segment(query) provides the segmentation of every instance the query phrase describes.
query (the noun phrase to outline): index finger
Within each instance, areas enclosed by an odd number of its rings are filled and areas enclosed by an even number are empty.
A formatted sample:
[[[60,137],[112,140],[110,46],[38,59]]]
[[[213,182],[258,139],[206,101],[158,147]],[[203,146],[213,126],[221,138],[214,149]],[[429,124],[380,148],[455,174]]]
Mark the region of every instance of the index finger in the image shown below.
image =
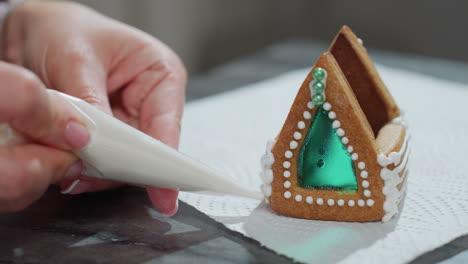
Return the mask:
[[[174,148],[178,147],[181,125],[181,121],[183,113],[185,98],[185,88],[186,82],[185,75],[178,73],[174,73],[170,72],[153,88],[148,96],[144,101],[141,107],[140,120],[140,127],[142,131],[151,136]]]
[[[152,89],[150,94],[144,101],[141,109],[140,118],[140,127],[142,131],[151,136],[174,148],[178,148],[181,125],[181,122],[185,99],[185,87],[186,83],[185,70],[181,73],[169,73]],[[149,196],[155,207],[163,214],[167,216],[172,216],[177,212],[178,206],[177,198],[179,190],[155,187],[148,187],[147,190]]]

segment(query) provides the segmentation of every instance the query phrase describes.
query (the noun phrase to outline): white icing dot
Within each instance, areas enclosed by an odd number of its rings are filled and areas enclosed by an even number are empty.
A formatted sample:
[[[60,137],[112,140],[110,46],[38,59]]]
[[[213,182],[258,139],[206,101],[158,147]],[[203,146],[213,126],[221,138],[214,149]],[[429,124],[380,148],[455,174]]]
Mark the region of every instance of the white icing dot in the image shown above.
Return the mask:
[[[362,170],[365,169],[365,163],[363,162],[359,162],[358,164],[358,168]]]
[[[361,171],[360,176],[363,178],[367,178],[368,176],[368,172],[364,170],[365,171]]]
[[[363,44],[363,40],[360,38],[358,38],[357,40],[362,46]]]
[[[348,152],[351,153],[352,153],[354,149],[353,146],[348,146]]]
[[[290,158],[294,155],[293,154],[292,152],[288,150],[288,151],[285,152],[285,156],[286,158]]]
[[[349,143],[349,139],[347,137],[343,137],[342,139],[342,143],[345,144],[345,145]]]
[[[373,206],[375,202],[373,201],[375,200],[369,199],[367,201],[367,205],[371,207],[372,206]]]
[[[357,153],[353,153],[351,157],[352,157],[352,160],[356,160],[360,157],[359,156]]]
[[[334,122],[333,120],[332,127],[335,128],[339,128],[341,125],[340,121],[336,120]]]
[[[358,200],[358,206],[363,207],[365,204],[364,200]]]
[[[301,133],[296,131],[295,133],[294,131],[293,137],[297,140],[301,139],[302,136]]]
[[[355,205],[355,201],[353,200],[349,200],[348,203],[349,206],[352,207]]]
[[[364,196],[369,197],[371,196],[371,194],[370,190],[366,190],[368,189],[364,190]]]
[[[285,171],[284,170],[283,175],[285,178],[289,178],[291,175],[290,171]]]
[[[287,200],[288,199],[291,197],[291,192],[287,191],[285,193],[284,191],[284,196]]]
[[[323,201],[324,202],[322,198],[318,198],[316,201],[317,204],[322,205],[323,205]]]
[[[336,202],[332,199],[328,199],[327,203],[328,203],[329,206],[333,206],[335,203]]]
[[[365,181],[362,181],[361,185],[365,188],[368,188],[369,186],[369,182],[367,180],[363,180]]]
[[[337,202],[338,206],[343,206],[345,203],[343,199],[339,199]]]
[[[299,121],[297,125],[298,128],[300,129],[304,129],[305,127],[305,122],[303,121]]]
[[[291,186],[291,182],[289,181],[285,181],[284,184],[285,189],[286,188],[290,188]]]
[[[283,163],[283,167],[286,168],[290,168],[291,164],[290,162],[286,161],[284,162]]]
[[[312,204],[313,202],[313,198],[311,196],[307,196],[306,198],[306,202],[309,204]]]
[[[332,111],[331,110],[328,114],[328,117],[331,119],[335,119],[336,117],[336,113]]]
[[[290,149],[296,149],[298,145],[298,142],[294,141],[291,141],[290,144]]]
[[[313,109],[314,106],[312,102],[310,100],[307,104],[307,106],[309,109]]]
[[[336,131],[337,135],[341,137],[344,136],[345,132],[342,128],[338,128]]]
[[[298,202],[301,202],[302,200],[302,196],[298,194],[298,195],[295,196],[295,200]]]
[[[303,115],[305,119],[310,119],[311,117],[311,113],[308,111],[304,111]]]
[[[331,108],[332,107],[330,103],[326,102],[323,104],[323,109],[327,111],[329,111]]]

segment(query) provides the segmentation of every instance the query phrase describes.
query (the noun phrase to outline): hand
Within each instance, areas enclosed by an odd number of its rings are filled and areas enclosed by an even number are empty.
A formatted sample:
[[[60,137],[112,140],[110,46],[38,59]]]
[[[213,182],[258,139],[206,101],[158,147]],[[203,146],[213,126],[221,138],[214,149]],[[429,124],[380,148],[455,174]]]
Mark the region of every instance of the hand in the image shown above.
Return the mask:
[[[87,8],[74,3],[64,2],[26,1],[12,12],[7,21],[5,29],[4,56],[7,61],[26,67],[36,73],[48,88],[55,89],[83,99],[125,122],[175,148],[178,146],[181,118],[183,110],[186,72],[179,58],[163,43],[140,31],[105,17]],[[118,187],[118,183],[79,176],[79,184],[71,186],[77,179],[66,179],[60,182],[61,189],[73,194]],[[153,203],[163,214],[172,215],[177,211],[177,190],[150,187],[147,191]]]
[[[63,177],[77,173],[76,168],[79,163],[70,150],[83,148],[89,142],[89,134],[73,107],[55,95],[49,95],[41,81],[32,73],[23,68],[2,62],[0,62],[0,119],[3,141],[0,150],[0,212],[18,211],[28,206],[42,195],[50,184],[55,183]],[[11,136],[13,130],[6,126],[7,123],[23,136]]]

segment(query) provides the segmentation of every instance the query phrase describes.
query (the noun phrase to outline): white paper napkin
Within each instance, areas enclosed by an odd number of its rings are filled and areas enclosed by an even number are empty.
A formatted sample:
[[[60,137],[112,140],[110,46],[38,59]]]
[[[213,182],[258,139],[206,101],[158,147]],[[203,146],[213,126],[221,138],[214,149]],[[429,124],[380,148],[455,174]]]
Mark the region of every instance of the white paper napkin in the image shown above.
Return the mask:
[[[380,72],[400,106],[405,111],[412,135],[412,153],[408,189],[402,212],[388,223],[346,223],[297,219],[277,215],[263,202],[245,198],[182,193],[180,198],[229,228],[257,240],[266,247],[299,261],[318,263],[401,263],[406,262],[459,236],[468,233],[468,86],[421,75],[379,66]],[[267,140],[275,137],[279,132],[300,85],[307,74],[307,70],[298,70],[275,78],[191,103],[187,106],[183,127],[181,150],[248,186],[260,186],[260,157],[264,153]]]

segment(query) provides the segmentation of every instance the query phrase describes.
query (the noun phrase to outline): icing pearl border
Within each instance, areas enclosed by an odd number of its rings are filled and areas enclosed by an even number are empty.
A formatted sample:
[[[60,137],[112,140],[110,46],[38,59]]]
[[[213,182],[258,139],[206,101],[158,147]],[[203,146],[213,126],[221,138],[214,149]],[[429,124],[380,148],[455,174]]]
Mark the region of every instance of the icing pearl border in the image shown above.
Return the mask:
[[[408,169],[407,170],[409,156],[411,151],[409,144],[411,136],[403,116],[400,116],[391,121],[393,123],[401,125],[405,128],[405,137],[404,142],[399,151],[390,153],[386,155],[382,153],[378,155],[377,160],[378,164],[382,167],[380,175],[384,182],[382,192],[385,196],[385,200],[383,204],[383,208],[385,213],[384,217],[382,218],[382,222],[388,222],[392,217],[398,213],[398,207],[403,196],[406,190]],[[396,166],[392,171],[386,167],[391,164]],[[399,191],[398,188],[398,184],[403,183]],[[402,172],[403,176],[399,176]]]
[[[349,138],[344,136],[346,134],[341,122],[337,117],[336,112],[331,111],[332,106],[329,102],[325,102],[322,106],[324,110],[328,112],[328,117],[334,120],[332,125],[344,145],[345,145],[355,165],[356,177],[361,176],[360,188],[365,199],[334,199],[330,198],[325,201],[323,197],[314,197],[310,195],[304,197],[300,194],[295,194],[290,191],[291,183],[288,179],[291,175],[291,162],[287,160],[293,158],[293,151],[299,147],[297,140],[302,139],[303,135],[302,131],[308,132],[305,125],[305,121],[312,118],[311,110],[316,106],[309,100],[302,115],[305,120],[298,120],[297,125],[298,130],[294,131],[288,149],[283,153],[286,160],[282,163],[284,180],[283,185],[285,189],[283,195],[284,199],[290,199],[292,196],[296,202],[304,202],[311,205],[315,203],[320,206],[324,205],[341,207],[345,206],[352,207],[356,206],[361,207],[371,207],[376,203],[371,197],[373,193],[368,189],[371,183],[367,180],[369,176],[365,162],[359,161],[359,155],[351,144]],[[390,220],[393,215],[397,213],[399,202],[406,188],[406,180],[400,191],[395,187],[399,184],[406,178],[407,171],[405,171],[403,177],[398,177],[401,170],[407,166],[407,161],[410,151],[408,146],[409,136],[408,130],[407,132],[404,143],[400,151],[390,153],[387,157],[383,154],[378,155],[377,160],[378,164],[382,166],[381,177],[384,181],[384,186],[382,192],[386,198],[383,207],[384,207],[385,215],[382,220],[384,222]],[[267,204],[268,200],[272,193],[271,186],[273,178],[272,166],[275,160],[271,149],[277,143],[273,140],[268,142],[266,152],[262,158],[262,190],[265,195]],[[392,123],[402,124],[406,129],[406,124],[402,117],[392,120]],[[401,164],[392,170],[385,168],[390,164]],[[399,180],[395,180],[397,176]]]
[[[315,204],[333,206],[336,204],[341,207],[345,205],[352,207],[356,205],[360,207],[366,206],[371,207],[375,204],[374,200],[370,199],[371,193],[369,189],[370,183],[367,179],[368,175],[365,162],[362,161],[358,162],[359,156],[354,150],[353,146],[349,145],[349,138],[344,136],[346,131],[341,127],[342,123],[338,120],[335,112],[330,110],[333,108],[330,102],[324,102],[323,109],[328,112],[328,116],[330,119],[334,119],[332,125],[344,145],[348,145],[347,149],[355,165],[355,170],[361,171],[355,175],[360,176],[363,180],[360,182],[362,193],[367,199],[367,200],[360,199],[356,200],[351,199],[351,200],[337,199],[337,200],[330,198],[325,202],[322,197],[315,197]],[[300,140],[303,136],[302,131],[294,131],[292,135],[292,139],[290,143],[290,148],[286,150],[284,155],[286,159],[290,159],[294,156],[285,154],[289,151],[291,152],[298,147],[293,142],[299,143],[295,140]],[[287,199],[294,197],[296,202],[302,202],[302,196],[299,194],[294,195],[290,190],[290,180],[285,180],[283,183],[284,191],[283,196]],[[283,175],[286,178],[290,178],[290,172],[291,162],[287,160],[282,163],[284,168]],[[307,133],[307,130],[303,130],[305,127],[305,120],[301,120],[297,122],[297,127],[305,133]],[[303,117],[307,120],[312,118],[311,114],[307,109],[303,113]],[[307,196],[306,199],[307,204],[313,204],[314,198],[313,196]],[[307,101],[306,107],[310,110],[314,108],[314,106],[311,101]]]

